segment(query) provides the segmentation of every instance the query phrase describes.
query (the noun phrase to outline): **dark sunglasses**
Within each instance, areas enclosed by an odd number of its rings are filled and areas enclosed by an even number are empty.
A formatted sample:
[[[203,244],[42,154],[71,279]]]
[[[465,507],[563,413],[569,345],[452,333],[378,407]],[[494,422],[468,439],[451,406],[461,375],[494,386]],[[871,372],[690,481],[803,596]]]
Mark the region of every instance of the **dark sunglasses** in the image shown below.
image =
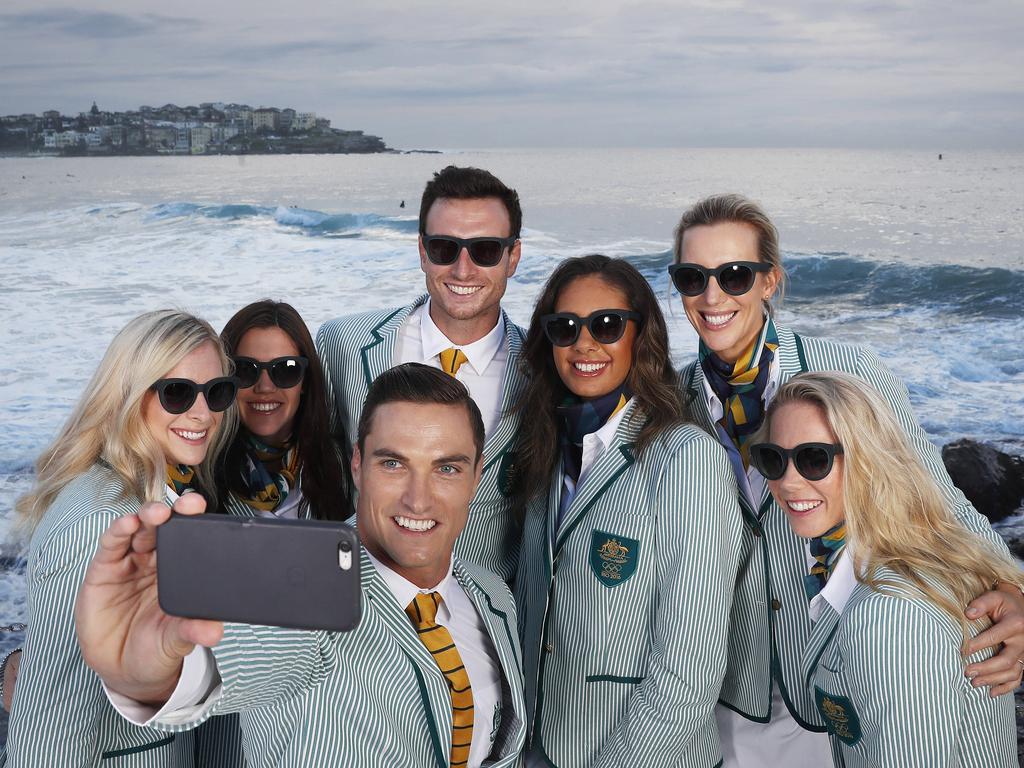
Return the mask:
[[[190,379],[176,378],[160,379],[151,386],[158,394],[161,405],[165,411],[171,414],[179,414],[187,412],[192,406],[201,392],[204,396],[208,407],[211,411],[218,412],[224,411],[234,403],[238,389],[238,380],[231,376],[214,378],[203,384],[198,384]]]
[[[541,326],[548,339],[554,346],[565,347],[570,346],[578,340],[582,327],[586,327],[594,340],[601,344],[611,344],[617,342],[624,335],[628,320],[642,321],[642,315],[636,312],[616,309],[597,310],[584,319],[573,313],[558,313],[543,315],[540,319]]]
[[[810,442],[797,445],[791,449],[785,449],[775,444],[769,443],[754,444],[750,448],[751,461],[761,474],[768,480],[779,480],[785,473],[790,457],[798,473],[808,480],[815,481],[823,479],[831,472],[835,456],[843,453],[842,445],[835,444]]]
[[[518,239],[513,237],[478,237],[465,239],[446,235],[423,235],[422,239],[425,252],[432,263],[444,266],[454,264],[457,260],[462,249],[466,248],[472,261],[480,267],[494,267],[500,262],[506,248],[511,247]]]
[[[675,287],[682,295],[690,297],[699,296],[706,290],[710,277],[714,276],[723,292],[735,296],[743,295],[753,287],[756,272],[769,272],[772,266],[762,262],[735,261],[725,263],[713,269],[690,263],[673,264],[668,267],[669,274]]]
[[[232,356],[235,366],[235,374],[240,388],[250,388],[256,384],[262,370],[267,370],[271,382],[278,388],[286,389],[298,385],[302,380],[308,364],[308,358],[299,356],[288,356],[276,358],[266,362],[261,362],[249,357]]]

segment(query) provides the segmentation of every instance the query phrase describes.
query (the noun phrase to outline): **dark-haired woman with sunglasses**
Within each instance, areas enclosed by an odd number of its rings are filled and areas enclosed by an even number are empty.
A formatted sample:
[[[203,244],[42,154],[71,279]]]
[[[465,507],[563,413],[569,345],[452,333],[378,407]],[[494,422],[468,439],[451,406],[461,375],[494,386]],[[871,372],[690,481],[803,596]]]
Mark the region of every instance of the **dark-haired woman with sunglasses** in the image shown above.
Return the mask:
[[[726,447],[738,482],[744,518],[744,551],[750,554],[737,587],[729,654],[729,668],[717,713],[725,754],[724,766],[818,768],[831,762],[824,723],[800,672],[800,658],[811,632],[801,559],[805,546],[786,523],[784,512],[774,503],[761,473],[750,462],[748,446],[778,388],[800,372],[837,370],[855,374],[873,386],[891,406],[917,454],[941,488],[961,525],[1004,549],[1005,545],[949,479],[938,451],[915,420],[905,386],[867,349],[799,335],[775,322],[771,300],[781,292],[784,277],[776,229],[761,207],[737,194],[705,198],[683,215],[676,233],[673,265],[668,268],[687,316],[700,338],[698,359],[680,374],[696,420]],[[1004,642],[1007,648],[994,658],[967,671],[979,673],[975,684],[993,685],[993,692],[1008,693],[1020,682],[1024,635],[1011,628],[1024,622],[1024,597],[1009,583],[977,600],[971,610],[1012,619],[993,629],[989,645]]]
[[[221,338],[235,365],[235,375],[240,386],[238,399],[241,428],[227,452],[219,476],[232,496],[226,507],[232,512],[243,513],[248,509],[260,515],[286,518],[307,517],[345,521],[352,513],[348,473],[344,466],[341,446],[347,444],[330,433],[325,380],[310,332],[298,312],[287,303],[264,300],[250,304],[237,312],[224,327]]]
[[[668,354],[667,330],[656,298],[644,277],[625,260],[594,255],[566,260],[552,274],[537,303],[524,350],[531,380],[519,406],[524,417],[515,476],[525,509],[524,535],[516,584],[530,729],[527,766],[718,766],[721,752],[713,712],[725,670],[729,610],[740,556],[741,522],[734,480],[721,446],[699,429],[688,423]]]
[[[989,622],[967,622],[963,610],[997,581],[1020,585],[1024,576],[1006,551],[979,535],[965,530],[948,507],[946,496],[921,461],[887,402],[862,379],[842,373],[805,373],[788,380],[767,408],[762,428],[751,438],[750,455],[796,536],[806,543],[808,554],[798,553],[813,631],[804,655],[804,681],[829,732],[835,764],[851,768],[875,766],[958,766],[962,768],[1014,768],[1018,765],[1013,699],[973,687],[964,675],[963,649]],[[991,656],[988,651],[974,656],[975,661]]]
[[[229,374],[230,364],[213,329],[207,323],[183,312],[156,311],[135,318],[115,337],[59,435],[38,459],[35,486],[16,505],[20,526],[31,534],[26,572],[29,620],[13,703],[7,745],[7,768],[38,766],[92,766],[122,764],[150,768],[190,768],[194,766],[230,764],[237,751],[220,754],[214,746],[205,755],[197,750],[199,736],[166,733],[129,724],[111,707],[95,674],[85,665],[75,638],[73,610],[76,594],[102,533],[115,518],[135,513],[145,502],[175,499],[188,489],[199,490],[207,499],[217,499],[211,467],[234,431],[236,382]]]

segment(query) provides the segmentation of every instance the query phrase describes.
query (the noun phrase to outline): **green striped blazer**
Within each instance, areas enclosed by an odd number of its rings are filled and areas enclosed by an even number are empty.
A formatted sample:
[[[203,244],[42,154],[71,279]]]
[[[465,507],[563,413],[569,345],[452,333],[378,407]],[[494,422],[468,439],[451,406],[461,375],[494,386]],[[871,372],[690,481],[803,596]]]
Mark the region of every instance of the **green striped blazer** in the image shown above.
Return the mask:
[[[964,675],[961,628],[951,617],[924,597],[878,593],[862,584],[856,586],[840,616],[827,602],[804,653],[803,666],[806,682],[821,717],[828,725],[836,768],[874,768],[881,765],[908,768],[1014,768],[1018,766],[1013,696],[990,697],[987,688],[974,689]],[[911,590],[909,582],[887,569],[878,574]],[[979,661],[989,653],[970,659]]]
[[[783,511],[775,503],[765,483],[759,508],[752,510],[743,494],[740,499],[744,522],[742,550],[745,558],[733,605],[732,624],[729,641],[729,665],[720,702],[755,722],[769,722],[773,683],[778,686],[787,707],[799,724],[810,731],[826,730],[801,674],[800,659],[812,631],[803,579],[806,569],[805,542],[794,534]],[[905,385],[868,349],[799,335],[785,327],[777,326],[780,344],[777,353],[782,384],[799,373],[809,371],[841,371],[859,376],[871,385],[889,402],[922,461],[941,487],[950,507],[965,527],[980,534],[1005,551],[1005,544],[950,480],[938,451],[914,417]],[[703,372],[695,361],[681,372],[683,385],[692,397],[691,406],[695,419],[712,435],[717,434],[704,397]]]
[[[479,487],[471,504],[467,526],[455,545],[455,553],[461,559],[478,564],[510,581],[514,575],[520,532],[511,512],[508,478],[513,467],[515,439],[520,419],[511,410],[526,381],[519,362],[524,336],[523,331],[504,314],[508,355],[502,395],[503,412],[497,425],[487,437],[483,453],[484,468]],[[349,440],[355,441],[357,425],[369,387],[375,378],[393,365],[400,326],[412,311],[426,302],[428,296],[422,295],[411,305],[397,309],[388,309],[332,320],[322,325],[317,334],[316,343],[333,397],[333,415],[344,428]]]
[[[219,718],[197,734],[170,734],[128,723],[111,707],[95,674],[84,664],[74,632],[73,609],[78,590],[101,534],[116,517],[137,512],[141,503],[110,468],[97,464],[66,486],[42,518],[31,539],[26,573],[28,592],[28,630],[11,715],[6,754],[8,768],[104,766],[130,768],[183,768],[240,765],[240,754],[232,760],[230,727],[223,731]]]
[[[449,768],[452,715],[448,683],[410,621],[364,553],[361,558],[363,614],[360,626],[348,633],[309,632],[228,623],[223,640],[213,650],[223,685],[222,696],[207,713],[240,711],[246,757],[250,768],[310,768],[314,766],[358,766],[362,768]],[[516,611],[507,586],[497,576],[474,565],[455,560],[454,574],[479,613],[496,652],[502,675],[502,709],[495,714],[493,737],[490,767],[499,768],[519,765],[526,732],[520,651],[516,636]],[[196,726],[195,722],[159,724],[162,729],[177,733]]]
[[[693,424],[666,430],[638,457],[633,445],[647,417],[634,401],[630,403],[607,451],[595,462],[556,529],[563,478],[561,467],[555,472],[547,497],[535,500],[527,512],[516,587],[524,654],[531,747],[554,766],[642,766],[708,768],[721,763],[721,749],[713,711],[726,669],[728,621],[739,560],[742,523],[735,480],[723,448]]]

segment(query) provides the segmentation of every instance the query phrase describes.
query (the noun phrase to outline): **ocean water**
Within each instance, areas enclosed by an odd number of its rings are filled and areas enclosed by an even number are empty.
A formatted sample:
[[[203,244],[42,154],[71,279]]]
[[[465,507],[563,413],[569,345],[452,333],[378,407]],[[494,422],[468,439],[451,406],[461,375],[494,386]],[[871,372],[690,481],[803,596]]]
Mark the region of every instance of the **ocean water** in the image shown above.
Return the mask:
[[[737,190],[762,202],[778,224],[790,281],[780,319],[798,330],[871,346],[907,381],[919,418],[937,444],[970,435],[1024,453],[1024,153],[935,153],[815,150],[507,150],[359,156],[0,159],[0,269],[6,281],[0,295],[0,417],[8,442],[0,461],[0,625],[25,618],[21,543],[9,532],[14,499],[30,486],[34,459],[60,427],[113,335],[128,319],[144,311],[171,306],[195,311],[219,328],[241,305],[268,296],[293,303],[313,328],[333,316],[408,302],[424,289],[415,246],[419,195],[432,172],[450,163],[486,167],[519,190],[524,210],[523,259],[504,302],[515,320],[526,323],[533,300],[554,265],[567,256],[598,252],[631,258],[662,295],[672,334],[675,361],[692,358],[697,344],[665,276],[674,225],[683,209],[705,194]],[[0,650],[17,639],[0,635]]]

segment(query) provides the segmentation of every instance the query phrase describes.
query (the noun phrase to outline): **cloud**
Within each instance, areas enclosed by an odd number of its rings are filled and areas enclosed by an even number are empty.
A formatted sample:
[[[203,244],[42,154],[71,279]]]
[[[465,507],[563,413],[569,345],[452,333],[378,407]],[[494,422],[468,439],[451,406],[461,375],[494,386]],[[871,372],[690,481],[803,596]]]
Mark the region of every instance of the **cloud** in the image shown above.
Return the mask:
[[[97,11],[86,11],[68,7],[19,13],[0,14],[0,28],[16,34],[60,34],[68,37],[92,40],[103,40],[182,32],[200,28],[200,23],[194,19],[172,17],[149,13],[138,15],[131,15]]]

